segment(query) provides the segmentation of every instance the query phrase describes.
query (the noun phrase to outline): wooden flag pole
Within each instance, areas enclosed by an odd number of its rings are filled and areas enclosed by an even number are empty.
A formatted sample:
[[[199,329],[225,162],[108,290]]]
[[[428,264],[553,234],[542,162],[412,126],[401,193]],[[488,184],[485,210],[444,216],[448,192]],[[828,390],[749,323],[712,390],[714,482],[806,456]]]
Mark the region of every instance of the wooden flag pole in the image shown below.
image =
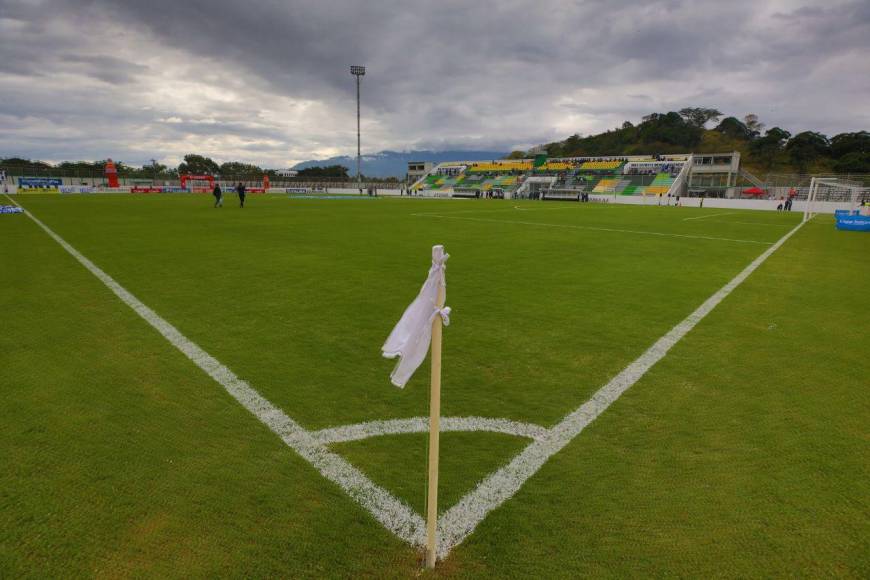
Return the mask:
[[[439,465],[440,407],[441,372],[442,336],[442,318],[439,314],[433,317],[432,327],[431,354],[430,410],[429,433],[428,474],[427,532],[426,567],[431,569],[435,567],[437,540],[436,536],[438,511],[437,504]],[[440,309],[444,307],[445,297],[445,288],[443,284],[439,286],[436,305]],[[443,246],[434,246],[433,251],[433,259],[440,259],[443,255]]]

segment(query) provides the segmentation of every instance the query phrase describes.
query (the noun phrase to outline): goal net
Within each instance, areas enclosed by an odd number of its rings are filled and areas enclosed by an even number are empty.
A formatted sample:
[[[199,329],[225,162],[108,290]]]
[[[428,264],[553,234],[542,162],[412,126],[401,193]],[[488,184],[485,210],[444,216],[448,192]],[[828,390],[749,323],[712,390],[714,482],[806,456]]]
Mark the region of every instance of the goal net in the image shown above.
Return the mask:
[[[829,210],[824,213],[832,213],[832,208],[847,209],[853,214],[863,202],[870,201],[870,189],[861,183],[837,178],[823,178],[813,177],[811,180],[804,212],[803,220],[808,221],[823,211],[823,207],[827,206]]]
[[[189,192],[204,193],[211,192],[214,186],[214,177],[210,175],[181,175],[180,178],[181,188]]]
[[[198,179],[190,179],[186,181],[187,190],[194,193],[210,193],[213,189],[211,181]]]

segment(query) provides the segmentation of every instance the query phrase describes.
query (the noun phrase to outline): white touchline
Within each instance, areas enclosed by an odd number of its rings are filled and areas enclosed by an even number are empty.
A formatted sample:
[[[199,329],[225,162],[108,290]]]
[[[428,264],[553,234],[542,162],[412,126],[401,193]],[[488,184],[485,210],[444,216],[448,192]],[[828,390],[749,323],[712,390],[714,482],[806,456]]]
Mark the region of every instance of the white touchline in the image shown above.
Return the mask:
[[[796,232],[803,224],[799,224],[754,260],[742,271],[654,344],[645,352],[594,394],[590,399],[549,430],[546,439],[533,441],[508,464],[489,476],[468,494],[441,516],[439,523],[439,550],[443,557],[455,546],[464,540],[489,513],[515,494],[526,481],[553,455],[563,448],[660,360],[679,341]]]
[[[732,215],[737,212],[726,212],[724,213],[718,213],[692,217],[684,218],[683,217],[683,221],[695,220],[702,219],[706,219],[712,217],[727,215]]]
[[[571,229],[598,231],[665,237],[696,239],[767,245],[773,245],[769,242],[698,235],[645,231],[567,224],[558,224],[484,218],[476,218],[434,213],[415,213],[410,215],[417,217],[433,217],[437,218],[495,223]]]
[[[316,441],[310,433],[263,397],[247,383],[185,336],[172,325],[144,304],[27,210],[23,208],[26,215],[94,275],[178,350],[218,383],[244,407],[281,438],[284,442],[315,467],[323,476],[337,484],[356,501],[364,507],[385,527],[406,542],[419,546],[425,545],[425,525],[423,519],[408,506],[384,489],[376,485],[354,466]]]
[[[263,397],[246,382],[182,334],[69,244],[25,208],[24,213],[168,341],[217,382],[243,406],[328,479],[339,485],[354,500],[366,509],[387,529],[413,546],[425,546],[425,525],[423,519],[406,504],[375,484],[356,468],[326,447],[329,443],[358,440],[373,436],[426,431],[425,418],[420,417],[373,422],[308,431]],[[452,549],[470,535],[487,514],[513,496],[549,458],[563,448],[661,359],[680,340],[802,226],[803,221],[767,249],[742,271],[599,390],[590,399],[549,429],[534,424],[480,417],[451,417],[444,420],[443,431],[489,431],[530,438],[534,441],[504,466],[486,478],[471,492],[440,516],[438,524],[438,550],[440,558],[446,557]]]

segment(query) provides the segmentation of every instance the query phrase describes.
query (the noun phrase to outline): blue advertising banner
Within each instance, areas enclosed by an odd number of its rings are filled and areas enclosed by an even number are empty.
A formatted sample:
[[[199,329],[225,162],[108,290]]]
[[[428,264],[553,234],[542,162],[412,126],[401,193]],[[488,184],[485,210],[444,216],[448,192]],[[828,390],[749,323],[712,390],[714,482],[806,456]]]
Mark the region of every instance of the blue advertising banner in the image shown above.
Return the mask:
[[[32,188],[49,189],[59,189],[62,183],[61,178],[41,177],[19,177],[18,180],[19,184],[19,188],[23,188],[28,189]]]
[[[838,230],[857,231],[861,231],[870,232],[870,216],[851,215],[847,212],[836,212],[836,226]]]

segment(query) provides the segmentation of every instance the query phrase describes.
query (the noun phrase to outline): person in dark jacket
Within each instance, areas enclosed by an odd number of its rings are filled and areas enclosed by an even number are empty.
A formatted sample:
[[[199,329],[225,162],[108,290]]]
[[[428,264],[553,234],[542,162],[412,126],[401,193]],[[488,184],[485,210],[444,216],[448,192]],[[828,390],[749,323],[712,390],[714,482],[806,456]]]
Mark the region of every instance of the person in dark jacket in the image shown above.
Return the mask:
[[[222,207],[222,191],[219,183],[216,183],[213,192],[213,196],[215,197],[215,201],[214,208]]]
[[[236,188],[236,191],[239,197],[240,204],[240,208],[244,207],[246,193],[246,189],[243,183],[239,182]]]

